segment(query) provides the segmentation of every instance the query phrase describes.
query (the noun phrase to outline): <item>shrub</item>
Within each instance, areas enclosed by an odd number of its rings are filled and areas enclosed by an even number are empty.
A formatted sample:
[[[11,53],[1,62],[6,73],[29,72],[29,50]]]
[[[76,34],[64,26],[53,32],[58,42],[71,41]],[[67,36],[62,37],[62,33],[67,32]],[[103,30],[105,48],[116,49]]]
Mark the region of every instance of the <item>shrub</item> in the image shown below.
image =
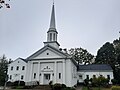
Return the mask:
[[[52,89],[53,83],[53,81],[50,81],[49,84]]]
[[[112,79],[111,81],[113,85],[116,85],[117,84],[117,80],[116,79]]]
[[[7,84],[7,86],[13,86],[13,82],[8,81]]]
[[[66,85],[64,84],[62,84],[62,88],[66,88]]]
[[[85,79],[84,82],[85,85],[87,86],[89,83],[89,79]]]
[[[25,86],[25,82],[24,81],[20,81],[20,86]]]
[[[21,86],[25,86],[25,82],[23,81],[16,81],[12,84],[15,86],[19,86],[17,85]]]
[[[57,83],[53,85],[52,90],[77,90],[75,88],[69,87],[68,88],[65,84],[61,84]]]
[[[62,89],[62,85],[58,83],[57,83],[53,85],[53,90],[61,90]]]
[[[111,90],[120,90],[120,86],[112,86]]]

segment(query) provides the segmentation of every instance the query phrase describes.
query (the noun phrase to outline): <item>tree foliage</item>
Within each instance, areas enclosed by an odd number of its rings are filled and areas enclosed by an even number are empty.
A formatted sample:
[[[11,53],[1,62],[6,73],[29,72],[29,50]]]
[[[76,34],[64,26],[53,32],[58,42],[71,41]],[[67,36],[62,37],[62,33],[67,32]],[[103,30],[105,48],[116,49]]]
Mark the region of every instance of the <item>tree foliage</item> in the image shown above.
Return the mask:
[[[92,63],[92,59],[95,57],[86,50],[87,49],[79,48],[72,48],[69,50],[69,54],[73,56],[72,57],[79,63],[77,64],[91,64]]]
[[[119,79],[120,75],[120,38],[115,40],[114,39],[113,43],[109,43],[109,42],[106,43],[98,50],[97,55],[95,61],[95,63],[102,64],[108,64],[112,67],[114,75],[114,77],[120,85],[120,77]]]
[[[8,62],[4,54],[0,59],[0,87],[2,85],[3,86],[5,82],[5,80],[7,76],[7,72]]]
[[[108,42],[106,43],[98,50],[97,55],[95,61],[96,63],[103,64],[110,64],[113,68],[116,62],[115,56],[116,54],[115,55],[115,50],[113,44]],[[113,63],[114,63],[114,64],[113,65]]]
[[[109,79],[104,77],[105,76],[99,75],[101,76],[91,78],[91,82],[92,86],[100,86],[98,87],[103,86],[107,86],[109,83]]]
[[[6,8],[10,8],[10,6],[7,2],[6,4],[6,0],[0,0],[0,8],[3,8],[5,5]],[[10,1],[11,0],[9,0],[9,1]]]

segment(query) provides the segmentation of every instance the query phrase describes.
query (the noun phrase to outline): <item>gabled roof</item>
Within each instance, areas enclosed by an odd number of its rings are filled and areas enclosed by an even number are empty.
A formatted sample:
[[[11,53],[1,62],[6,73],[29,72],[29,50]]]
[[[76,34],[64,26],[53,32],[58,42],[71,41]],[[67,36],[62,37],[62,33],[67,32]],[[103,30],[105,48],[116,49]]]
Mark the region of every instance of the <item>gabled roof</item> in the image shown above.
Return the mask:
[[[21,58],[17,58],[17,59],[10,63],[10,64],[18,60],[21,60],[25,62],[26,64],[27,62],[25,59]]]
[[[58,49],[55,48],[49,45],[47,45],[45,46],[39,50],[35,52],[35,53],[25,59],[28,61],[32,59],[37,56],[43,52],[47,49],[50,49],[56,52],[57,53],[61,54],[62,55],[66,58],[71,58],[70,55],[69,55],[66,53],[64,53]]]
[[[78,71],[96,71],[99,70],[97,71],[108,70],[112,70],[111,66],[107,64],[93,64],[89,65],[79,65]]]

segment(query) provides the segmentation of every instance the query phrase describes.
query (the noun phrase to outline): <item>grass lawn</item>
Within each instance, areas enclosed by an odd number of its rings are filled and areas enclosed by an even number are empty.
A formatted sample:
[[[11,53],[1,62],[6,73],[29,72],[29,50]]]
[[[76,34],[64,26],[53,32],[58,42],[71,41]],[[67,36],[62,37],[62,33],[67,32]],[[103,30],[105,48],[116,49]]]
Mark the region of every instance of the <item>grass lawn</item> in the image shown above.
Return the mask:
[[[109,88],[102,88],[101,86],[100,90],[112,90]],[[92,87],[92,90],[99,90],[99,88],[97,87]],[[87,87],[83,87],[83,89],[81,90],[88,90]]]

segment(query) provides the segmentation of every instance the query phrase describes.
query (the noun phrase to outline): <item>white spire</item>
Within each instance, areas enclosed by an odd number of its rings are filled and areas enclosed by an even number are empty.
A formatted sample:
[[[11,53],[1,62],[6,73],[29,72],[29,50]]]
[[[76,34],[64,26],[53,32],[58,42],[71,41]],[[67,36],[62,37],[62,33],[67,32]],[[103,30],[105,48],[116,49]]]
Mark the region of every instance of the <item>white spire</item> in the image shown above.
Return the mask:
[[[59,45],[60,46],[58,42],[57,41],[57,35],[58,33],[56,29],[56,27],[55,23],[56,25],[55,20],[55,13],[54,6],[54,2],[53,0],[52,11],[51,16],[50,25],[49,29],[47,33],[47,42],[44,42],[44,45],[49,45],[54,47],[58,49],[59,49]]]
[[[51,16],[50,27],[51,28],[56,28],[55,21],[55,15],[54,4],[54,0],[53,3]]]

